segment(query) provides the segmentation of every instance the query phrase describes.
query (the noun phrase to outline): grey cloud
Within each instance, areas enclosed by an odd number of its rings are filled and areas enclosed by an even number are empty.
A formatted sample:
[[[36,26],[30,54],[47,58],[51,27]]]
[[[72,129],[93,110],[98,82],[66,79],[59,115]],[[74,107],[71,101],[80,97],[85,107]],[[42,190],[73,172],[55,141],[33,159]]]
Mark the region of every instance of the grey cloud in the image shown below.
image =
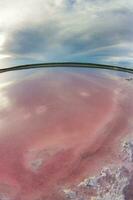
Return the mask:
[[[48,51],[48,49],[52,46],[54,39],[55,41],[55,36],[58,30],[58,25],[55,25],[55,23],[50,21],[49,24],[46,24],[41,27],[40,26],[36,27],[30,27],[20,30],[18,30],[11,35],[11,38],[7,39],[7,41],[5,45],[5,50],[9,52],[10,53],[20,55],[24,55],[28,53],[30,53],[29,54],[38,52],[41,53],[41,51]]]

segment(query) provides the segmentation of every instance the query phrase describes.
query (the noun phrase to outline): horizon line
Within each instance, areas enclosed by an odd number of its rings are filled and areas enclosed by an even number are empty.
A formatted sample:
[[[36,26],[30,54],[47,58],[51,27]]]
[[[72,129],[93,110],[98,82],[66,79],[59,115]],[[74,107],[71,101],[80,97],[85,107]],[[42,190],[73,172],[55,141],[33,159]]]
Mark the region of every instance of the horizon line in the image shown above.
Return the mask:
[[[44,63],[38,63],[18,65],[10,67],[0,69],[0,73],[9,72],[9,71],[22,70],[28,69],[43,68],[50,68],[54,67],[52,68],[59,67],[66,67],[83,68],[90,68],[105,69],[112,70],[121,71],[129,73],[133,73],[133,69],[131,68],[126,67],[122,67],[115,65],[99,64],[95,63],[79,62],[46,62]]]

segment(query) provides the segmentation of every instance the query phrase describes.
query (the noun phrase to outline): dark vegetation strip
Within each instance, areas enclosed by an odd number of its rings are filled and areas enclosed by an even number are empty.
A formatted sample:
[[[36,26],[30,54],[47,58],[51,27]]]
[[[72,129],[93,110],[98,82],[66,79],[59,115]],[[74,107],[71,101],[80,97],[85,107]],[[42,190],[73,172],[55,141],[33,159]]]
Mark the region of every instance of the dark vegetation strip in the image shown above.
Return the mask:
[[[67,67],[84,68],[93,68],[104,69],[120,71],[129,73],[133,73],[133,69],[125,67],[114,66],[110,65],[99,64],[91,63],[87,63],[71,62],[58,62],[60,63],[56,62],[58,63],[45,63],[31,64],[15,66],[7,68],[0,69],[0,73],[12,71],[19,70],[31,69],[38,68],[48,68],[63,67]]]

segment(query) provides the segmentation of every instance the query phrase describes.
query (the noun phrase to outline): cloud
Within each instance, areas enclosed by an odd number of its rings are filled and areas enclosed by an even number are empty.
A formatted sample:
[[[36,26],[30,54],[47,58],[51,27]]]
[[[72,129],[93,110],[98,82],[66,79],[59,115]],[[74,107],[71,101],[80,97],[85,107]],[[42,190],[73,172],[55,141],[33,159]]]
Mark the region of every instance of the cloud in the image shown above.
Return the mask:
[[[33,62],[64,61],[80,61],[102,63],[123,65],[123,63],[132,66],[133,36],[132,20],[133,18],[133,4],[131,0],[115,0],[111,1],[99,0],[43,0],[28,0],[25,2],[21,0],[2,1],[0,3],[0,33],[5,39],[0,47],[0,55],[11,65],[21,64]],[[8,55],[8,57],[4,57],[4,55]]]

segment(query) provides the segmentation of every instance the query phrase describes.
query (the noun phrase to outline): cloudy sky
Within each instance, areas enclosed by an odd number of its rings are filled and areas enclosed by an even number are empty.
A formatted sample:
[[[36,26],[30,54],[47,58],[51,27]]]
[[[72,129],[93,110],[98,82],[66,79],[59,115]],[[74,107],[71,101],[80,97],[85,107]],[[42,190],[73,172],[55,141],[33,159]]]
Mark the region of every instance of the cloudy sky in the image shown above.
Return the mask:
[[[6,67],[28,63],[52,62],[63,61],[91,62],[133,67],[133,0],[55,0],[0,0],[0,67]]]

